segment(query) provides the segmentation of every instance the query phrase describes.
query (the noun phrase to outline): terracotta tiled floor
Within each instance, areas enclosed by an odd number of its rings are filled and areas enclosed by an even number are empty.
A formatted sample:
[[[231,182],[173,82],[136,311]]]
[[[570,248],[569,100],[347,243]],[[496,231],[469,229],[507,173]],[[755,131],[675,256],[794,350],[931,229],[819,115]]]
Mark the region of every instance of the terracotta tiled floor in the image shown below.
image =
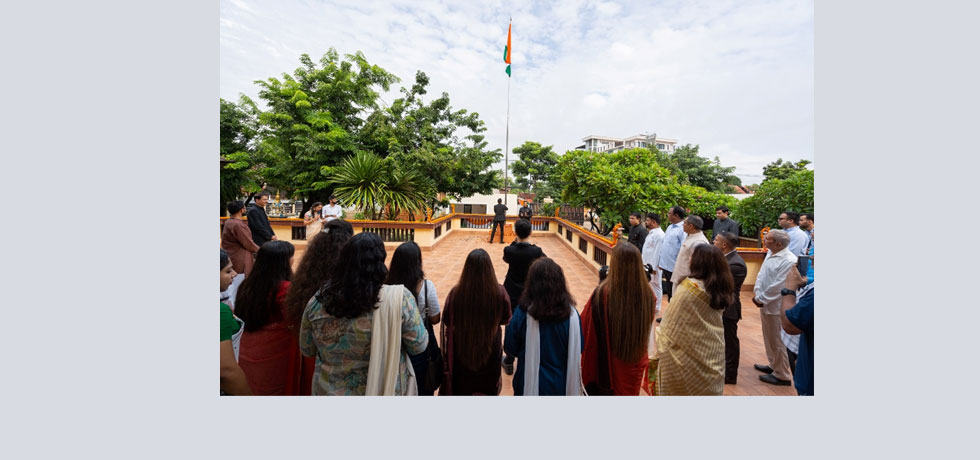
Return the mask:
[[[503,283],[507,270],[507,264],[502,260],[503,250],[513,238],[505,238],[506,244],[488,243],[486,234],[469,232],[453,232],[430,251],[423,252],[423,266],[427,278],[434,282],[442,305],[451,288],[456,284],[467,254],[475,248],[483,248],[490,254],[499,282]],[[761,382],[757,377],[761,374],[753,368],[753,363],[767,364],[761,332],[759,312],[751,301],[751,292],[743,290],[741,296],[743,308],[743,318],[739,323],[738,334],[741,345],[738,385],[725,385],[724,394],[761,396],[780,395],[796,395],[795,389],[791,386],[774,386]],[[532,235],[531,242],[541,247],[547,256],[555,260],[563,269],[571,292],[580,312],[598,281],[597,275],[557,235],[550,234],[539,236]],[[503,381],[501,395],[513,395],[512,377],[502,373]],[[302,255],[302,249],[297,247],[296,264]],[[388,250],[388,263],[393,252]],[[668,303],[665,299],[663,308],[668,308]]]

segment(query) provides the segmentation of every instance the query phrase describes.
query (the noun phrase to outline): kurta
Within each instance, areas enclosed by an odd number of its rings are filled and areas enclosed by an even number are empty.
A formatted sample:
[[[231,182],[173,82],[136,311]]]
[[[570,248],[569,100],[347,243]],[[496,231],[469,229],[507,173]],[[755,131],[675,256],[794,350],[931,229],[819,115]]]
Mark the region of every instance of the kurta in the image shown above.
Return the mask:
[[[569,322],[570,317],[562,321],[548,322],[539,322],[540,356],[538,390],[538,395],[566,395],[566,379],[568,372]],[[518,361],[516,370],[512,382],[515,395],[520,396],[524,395],[525,352],[527,348],[526,340],[528,315],[522,307],[517,307],[511,320],[506,329],[504,348],[509,354],[517,357]],[[581,337],[581,321],[579,325]],[[578,314],[576,310],[573,314]]]
[[[276,304],[280,310],[274,321],[257,331],[247,331],[243,334],[239,359],[240,366],[245,373],[250,386],[256,395],[310,395],[315,363],[313,359],[301,356],[298,342],[297,333],[290,323],[284,319],[284,301],[290,282],[283,281],[276,296]]]
[[[643,376],[649,364],[649,359],[646,353],[637,362],[625,362],[616,357],[611,351],[611,340],[608,327],[608,309],[602,309],[598,315],[594,315],[594,302],[599,291],[597,287],[586,304],[581,315],[581,322],[583,334],[582,377],[585,386],[590,395],[600,395],[595,389],[610,390],[613,395],[634,396],[639,395]],[[598,316],[600,320],[598,324],[593,316]],[[605,383],[607,377],[609,381]]]
[[[693,252],[695,246],[702,244],[710,244],[702,231],[698,231],[692,234],[688,234],[682,245],[677,257],[676,263],[672,272],[672,276],[671,281],[675,286],[680,284],[690,273],[690,263]]]
[[[252,239],[251,231],[246,223],[240,219],[230,218],[225,223],[222,231],[221,242],[221,246],[228,254],[234,270],[238,273],[248,275],[253,265],[254,261],[253,254],[257,252],[259,248]]]
[[[656,395],[722,395],[724,386],[725,360],[725,345],[723,335],[722,310],[711,308],[709,294],[703,290],[703,282],[688,277],[679,286],[663,319],[656,337],[658,362],[656,384]]]

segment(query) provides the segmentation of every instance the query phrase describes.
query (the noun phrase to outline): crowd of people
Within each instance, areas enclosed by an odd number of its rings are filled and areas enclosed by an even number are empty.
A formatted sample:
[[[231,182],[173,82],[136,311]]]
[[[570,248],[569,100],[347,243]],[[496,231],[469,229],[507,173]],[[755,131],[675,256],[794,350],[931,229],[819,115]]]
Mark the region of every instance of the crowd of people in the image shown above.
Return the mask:
[[[476,248],[467,255],[460,275],[441,306],[435,285],[425,277],[422,252],[414,241],[397,246],[388,265],[382,239],[370,231],[355,235],[332,196],[329,208],[316,202],[304,216],[309,244],[294,273],[292,269],[295,249],[291,243],[277,240],[263,209],[269,195],[263,192],[246,211],[242,202],[230,202],[221,242],[221,393],[231,395],[446,395],[500,395],[503,372],[513,376],[514,395],[639,395],[642,389],[657,395],[722,395],[725,384],[736,384],[739,361],[738,322],[741,318],[740,291],[748,270],[739,252],[738,226],[724,206],[718,207],[710,242],[703,232],[704,220],[676,205],[668,211],[665,231],[659,213],[632,213],[628,238],[613,247],[609,266],[600,271],[600,280],[579,314],[561,266],[531,242],[530,212],[523,212],[514,225],[515,240],[502,251],[508,269],[503,283],[498,283],[489,252]],[[759,308],[767,362],[755,365],[763,382],[774,385],[794,385],[800,395],[813,395],[813,215],[786,211],[779,216],[780,229],[765,234],[766,255],[753,288],[752,302]]]

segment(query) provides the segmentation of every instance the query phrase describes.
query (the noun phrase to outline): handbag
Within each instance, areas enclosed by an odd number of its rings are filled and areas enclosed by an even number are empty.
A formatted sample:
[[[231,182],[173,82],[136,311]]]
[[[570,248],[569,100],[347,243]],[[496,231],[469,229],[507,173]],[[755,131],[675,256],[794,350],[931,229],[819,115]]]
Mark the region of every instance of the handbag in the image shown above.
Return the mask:
[[[441,351],[435,337],[434,329],[428,318],[428,310],[427,283],[423,283],[424,287],[424,291],[423,296],[425,308],[424,319],[429,336],[429,340],[426,352],[428,359],[428,365],[424,379],[424,387],[425,394],[433,394],[441,385],[444,375],[444,363]]]

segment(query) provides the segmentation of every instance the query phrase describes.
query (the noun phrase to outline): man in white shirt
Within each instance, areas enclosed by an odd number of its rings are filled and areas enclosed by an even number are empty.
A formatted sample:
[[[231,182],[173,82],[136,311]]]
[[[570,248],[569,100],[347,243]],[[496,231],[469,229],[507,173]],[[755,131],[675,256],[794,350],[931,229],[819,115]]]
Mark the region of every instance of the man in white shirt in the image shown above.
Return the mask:
[[[659,214],[650,212],[646,216],[645,221],[645,225],[648,230],[647,236],[644,241],[641,253],[643,264],[649,264],[654,270],[651,275],[650,282],[652,288],[655,296],[655,301],[656,311],[659,312],[661,307],[662,291],[661,279],[662,275],[659,265],[661,249],[665,235],[664,231],[660,228],[660,218]]]
[[[332,194],[329,198],[329,205],[323,207],[321,213],[326,222],[339,218],[343,215],[343,211],[341,206],[337,204],[337,198]]]
[[[710,244],[702,231],[703,221],[699,216],[691,215],[684,221],[683,230],[687,235],[679,251],[672,275],[671,281],[676,289],[685,278],[689,276],[690,272],[690,261],[695,246],[702,244]]]
[[[779,215],[778,222],[781,228],[786,232],[790,239],[788,247],[791,253],[797,256],[806,255],[806,250],[809,242],[809,238],[806,233],[801,230],[799,226],[800,218],[798,213],[787,211]]]
[[[789,250],[790,238],[786,231],[772,230],[765,235],[765,244],[769,250],[756,278],[753,301],[760,309],[763,338],[768,361],[768,365],[754,364],[755,369],[765,374],[758,377],[764,382],[775,385],[790,385],[792,378],[787,352],[781,337],[782,326],[781,321],[781,301],[784,281],[789,270],[796,269],[797,256]]]

